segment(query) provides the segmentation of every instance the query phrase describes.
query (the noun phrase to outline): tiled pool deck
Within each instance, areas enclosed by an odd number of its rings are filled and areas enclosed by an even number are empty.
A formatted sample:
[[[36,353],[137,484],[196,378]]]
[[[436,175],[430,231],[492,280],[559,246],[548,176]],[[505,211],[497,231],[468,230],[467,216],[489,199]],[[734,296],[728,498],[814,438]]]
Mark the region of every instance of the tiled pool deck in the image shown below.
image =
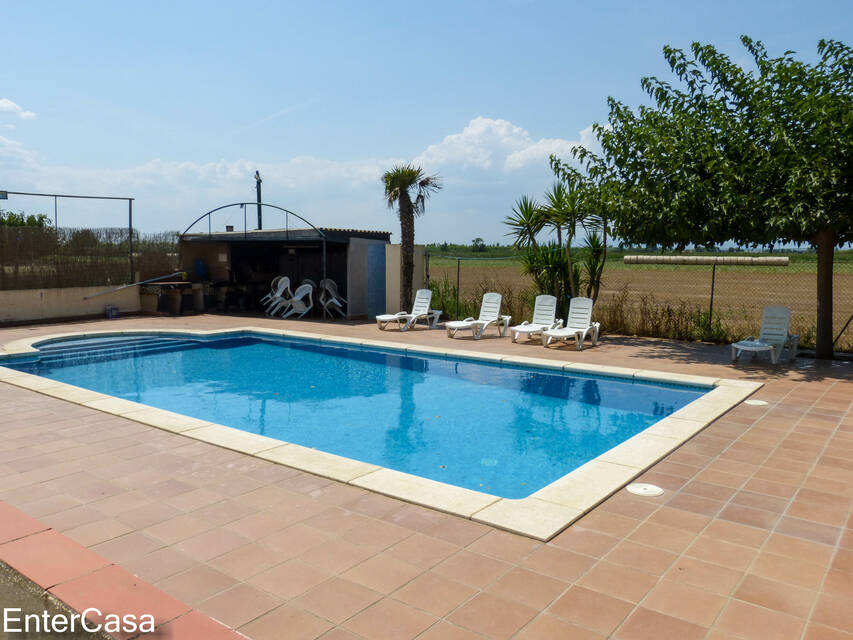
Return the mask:
[[[577,354],[572,347],[549,349],[492,338],[456,340],[460,349],[757,381],[766,384],[754,397],[768,401],[769,406],[737,406],[642,476],[667,490],[660,498],[639,498],[620,491],[546,544],[474,522],[406,503],[0,382],[0,499],[115,564],[97,571],[132,572],[182,603],[220,621],[250,638],[617,638],[622,640],[679,638],[853,639],[853,365],[820,366],[803,359],[790,369],[762,364],[729,366],[726,348],[661,341],[610,338]],[[145,318],[0,329],[0,344],[44,334],[105,329],[220,329],[252,325],[444,347],[450,342],[443,331],[378,332],[374,324],[328,324],[210,316],[178,318]]]

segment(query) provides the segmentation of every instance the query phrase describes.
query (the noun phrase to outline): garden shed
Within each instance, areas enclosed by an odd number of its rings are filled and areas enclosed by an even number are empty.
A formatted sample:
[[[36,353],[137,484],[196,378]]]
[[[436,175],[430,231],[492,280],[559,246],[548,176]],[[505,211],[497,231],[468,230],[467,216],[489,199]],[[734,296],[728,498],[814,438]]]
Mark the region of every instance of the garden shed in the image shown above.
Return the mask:
[[[390,232],[316,227],[295,228],[185,233],[180,236],[181,269],[186,272],[190,281],[204,286],[208,306],[214,304],[220,308],[257,309],[259,299],[268,292],[271,280],[278,275],[289,276],[293,290],[306,278],[318,284],[324,277],[334,279],[340,293],[348,300],[345,311],[348,318],[368,317],[385,312],[386,272],[386,246],[390,241]]]

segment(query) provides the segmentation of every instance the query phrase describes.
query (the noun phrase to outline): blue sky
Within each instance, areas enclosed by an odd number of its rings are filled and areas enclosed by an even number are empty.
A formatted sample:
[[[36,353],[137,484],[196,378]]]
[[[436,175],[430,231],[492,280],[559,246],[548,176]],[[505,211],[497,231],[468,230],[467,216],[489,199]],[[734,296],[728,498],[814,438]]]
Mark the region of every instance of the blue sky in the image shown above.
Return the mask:
[[[444,178],[444,189],[434,196],[416,227],[416,241],[506,242],[503,220],[520,194],[540,195],[552,181],[547,159],[552,151],[565,158],[574,143],[595,144],[589,133],[591,123],[607,121],[606,96],[634,105],[644,101],[639,82],[643,75],[668,76],[661,50],[666,43],[685,48],[694,40],[712,43],[746,64],[738,39],[742,33],[764,41],[774,55],[791,48],[810,61],[820,37],[853,41],[853,1],[769,2],[544,2],[519,0],[482,2],[293,2],[216,3],[208,2],[5,2],[0,7],[4,55],[0,64],[0,189],[133,196],[135,225],[144,231],[180,230],[208,209],[229,202],[254,199],[254,170],[264,177],[264,200],[294,210],[320,225],[399,231],[395,214],[384,206],[380,175],[395,163],[415,161]],[[60,202],[60,226],[121,226],[126,212],[121,204]],[[15,210],[52,212],[52,203],[18,197],[0,205]]]

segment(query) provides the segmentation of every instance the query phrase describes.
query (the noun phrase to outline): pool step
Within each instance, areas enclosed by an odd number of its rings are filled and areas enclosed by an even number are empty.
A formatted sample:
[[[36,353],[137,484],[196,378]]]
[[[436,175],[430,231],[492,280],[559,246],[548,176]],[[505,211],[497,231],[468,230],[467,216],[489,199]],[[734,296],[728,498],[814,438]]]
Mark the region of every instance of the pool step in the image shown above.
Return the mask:
[[[75,346],[67,349],[54,349],[42,353],[38,360],[42,363],[48,365],[62,362],[75,362],[79,363],[121,358],[142,355],[191,349],[201,347],[205,343],[189,340],[160,340],[139,341],[132,343],[103,345],[99,347],[91,345],[81,348]]]

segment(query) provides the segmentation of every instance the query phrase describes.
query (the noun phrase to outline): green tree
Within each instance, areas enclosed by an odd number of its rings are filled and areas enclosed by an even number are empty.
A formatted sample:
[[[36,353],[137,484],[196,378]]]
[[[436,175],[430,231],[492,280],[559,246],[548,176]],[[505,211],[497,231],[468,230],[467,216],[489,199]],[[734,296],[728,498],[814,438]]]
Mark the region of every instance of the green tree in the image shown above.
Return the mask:
[[[0,208],[0,226],[19,227],[34,227],[43,229],[52,228],[52,223],[46,214],[26,214],[23,212],[15,213],[10,211],[6,211]]]
[[[414,263],[414,219],[424,213],[426,199],[434,192],[441,188],[440,177],[436,175],[430,176],[425,175],[421,167],[408,164],[395,166],[383,174],[384,193],[388,208],[397,208],[401,227],[401,272],[400,307],[404,309],[410,306],[412,299],[412,287]]]
[[[485,252],[487,249],[486,245],[484,241],[481,237],[477,237],[472,240],[471,248],[473,252]]]
[[[689,52],[665,46],[664,58],[681,84],[677,87],[657,78],[644,78],[641,85],[655,105],[634,110],[609,97],[609,123],[593,127],[601,146],[600,154],[580,147],[573,150],[593,184],[610,186],[603,193],[614,233],[626,242],[682,249],[690,244],[718,244],[729,241],[754,247],[779,242],[808,243],[817,249],[817,355],[832,358],[832,279],[834,248],[853,240],[853,49],[841,42],[820,40],[815,65],[796,60],[792,51],[771,59],[763,45],[744,36],[741,40],[755,63],[755,70],[747,71],[711,46],[694,43]],[[570,176],[577,173],[565,163],[556,162],[559,175]]]

